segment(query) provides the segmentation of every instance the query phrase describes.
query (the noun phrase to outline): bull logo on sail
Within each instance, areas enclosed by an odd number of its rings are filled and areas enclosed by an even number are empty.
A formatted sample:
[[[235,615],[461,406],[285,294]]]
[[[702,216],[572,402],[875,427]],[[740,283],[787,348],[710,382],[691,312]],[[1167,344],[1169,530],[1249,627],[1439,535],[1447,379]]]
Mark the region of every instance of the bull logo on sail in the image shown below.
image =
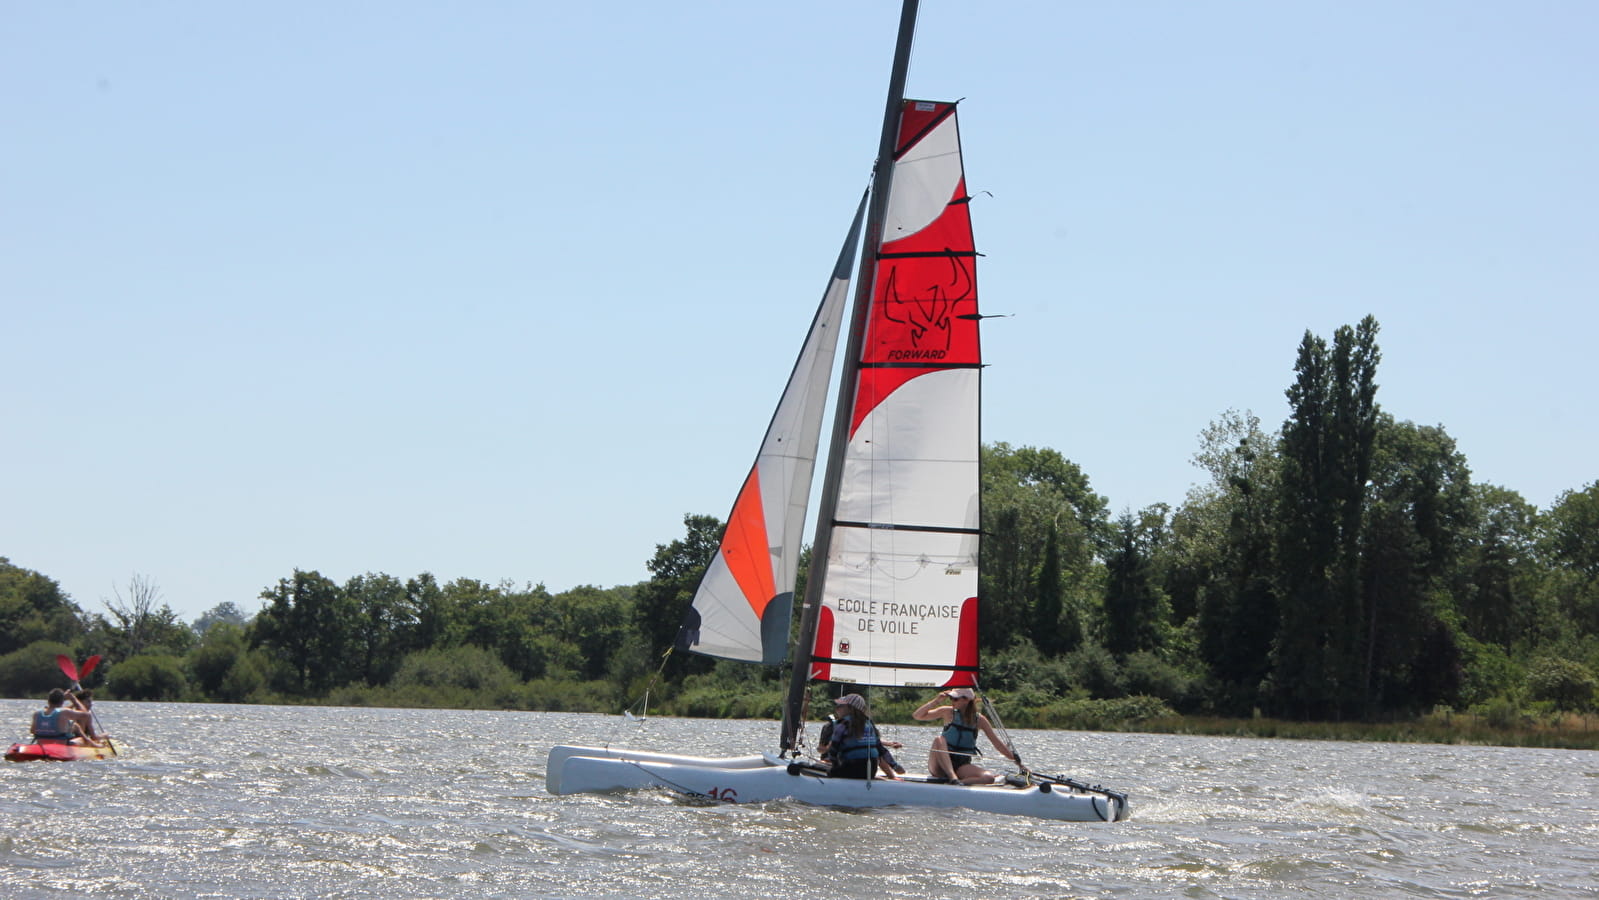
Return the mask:
[[[897,324],[909,339],[909,346],[890,350],[886,357],[892,361],[935,361],[944,359],[950,347],[959,304],[973,299],[975,284],[969,261],[946,248],[950,271],[947,283],[936,283],[901,293],[898,265],[889,270],[881,303],[883,320]]]

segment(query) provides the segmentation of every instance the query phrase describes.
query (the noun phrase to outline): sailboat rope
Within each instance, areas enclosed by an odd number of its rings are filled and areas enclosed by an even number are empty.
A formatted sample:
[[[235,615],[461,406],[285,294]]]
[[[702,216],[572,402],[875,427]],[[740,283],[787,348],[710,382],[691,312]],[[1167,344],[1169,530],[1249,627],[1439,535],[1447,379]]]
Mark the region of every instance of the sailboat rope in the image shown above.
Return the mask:
[[[649,694],[662,675],[667,664],[676,647],[675,643],[663,653],[661,665],[652,676],[645,688],[641,699],[624,710],[624,716],[630,719],[636,718],[640,720],[647,718]],[[633,712],[634,708],[638,710],[637,716]]]
[[[997,710],[994,706],[986,693],[981,691],[974,676],[973,681],[973,688],[982,699],[982,703],[986,713],[1002,737],[1013,756],[1018,767],[1025,773],[1026,769],[1020,762],[1021,756],[1013,740],[998,714]]]

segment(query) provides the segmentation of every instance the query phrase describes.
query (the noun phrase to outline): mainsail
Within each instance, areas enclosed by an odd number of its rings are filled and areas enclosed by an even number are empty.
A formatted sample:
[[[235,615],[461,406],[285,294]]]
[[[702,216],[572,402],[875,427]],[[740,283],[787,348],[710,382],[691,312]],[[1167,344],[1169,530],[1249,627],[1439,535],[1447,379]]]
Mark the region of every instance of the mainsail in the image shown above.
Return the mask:
[[[811,326],[754,463],[738,493],[719,547],[698,587],[677,642],[680,647],[709,656],[777,665],[787,653],[795,583],[809,496],[841,320],[845,308],[866,202],[863,197]]]
[[[845,362],[858,367],[835,505],[820,512],[831,531],[810,669],[812,679],[882,685],[971,685],[977,666],[980,358],[974,248],[954,103],[911,101],[902,104],[880,247],[876,247],[871,292],[858,359]]]

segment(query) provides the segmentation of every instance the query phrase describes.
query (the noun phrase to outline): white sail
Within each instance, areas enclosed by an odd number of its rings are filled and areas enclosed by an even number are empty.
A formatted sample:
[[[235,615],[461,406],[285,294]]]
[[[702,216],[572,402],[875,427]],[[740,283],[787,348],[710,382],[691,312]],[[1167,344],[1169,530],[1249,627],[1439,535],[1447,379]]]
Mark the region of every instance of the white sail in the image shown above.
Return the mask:
[[[864,684],[944,686],[970,684],[977,665],[976,628],[980,515],[978,454],[980,360],[974,260],[954,104],[910,101],[904,105],[885,221],[860,357],[851,428],[834,508],[829,511],[832,529],[812,658],[812,678]]]
[[[785,657],[805,518],[843,311],[846,305],[865,204],[863,199],[756,459],[737,496],[720,545],[698,587],[678,642],[681,647],[704,655],[776,665]]]

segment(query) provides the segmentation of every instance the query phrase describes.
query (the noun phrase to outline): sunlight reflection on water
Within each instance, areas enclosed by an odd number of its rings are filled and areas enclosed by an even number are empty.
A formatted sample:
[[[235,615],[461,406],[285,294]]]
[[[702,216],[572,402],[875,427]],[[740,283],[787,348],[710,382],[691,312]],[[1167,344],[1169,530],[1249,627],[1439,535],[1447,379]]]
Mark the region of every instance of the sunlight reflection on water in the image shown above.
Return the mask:
[[[754,752],[768,746],[776,728],[769,722],[651,719],[641,727],[615,715],[106,703],[101,718],[127,745],[125,756],[104,762],[8,764],[0,772],[0,804],[10,825],[0,841],[0,872],[10,896],[358,898],[483,897],[614,897],[709,898],[870,896],[891,898],[1413,896],[1597,896],[1599,755],[1592,752],[1019,731],[1013,734],[1029,760],[1051,760],[1045,768],[1132,792],[1133,820],[1115,825],[1052,823],[950,810],[835,811],[788,803],[717,805],[656,793],[552,797],[543,790],[544,755],[553,743],[610,741],[697,753]],[[925,748],[927,727],[888,726],[889,737]],[[0,713],[22,723],[31,703],[3,700]]]

